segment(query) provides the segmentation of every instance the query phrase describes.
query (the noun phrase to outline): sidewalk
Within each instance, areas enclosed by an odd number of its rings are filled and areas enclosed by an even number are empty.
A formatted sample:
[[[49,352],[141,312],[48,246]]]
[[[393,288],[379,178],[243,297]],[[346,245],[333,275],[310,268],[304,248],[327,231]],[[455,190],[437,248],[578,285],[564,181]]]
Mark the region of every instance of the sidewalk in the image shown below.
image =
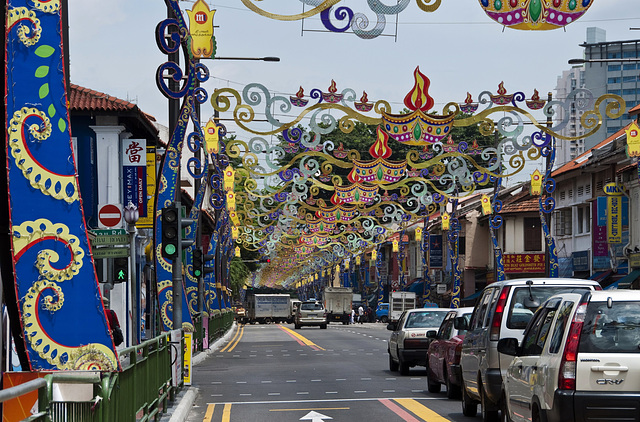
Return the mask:
[[[160,422],[182,422],[186,421],[188,415],[194,403],[198,393],[198,388],[190,386],[185,386],[179,393],[174,401],[170,405],[165,414],[160,418]],[[229,331],[221,338],[215,341],[207,351],[197,353],[193,358],[192,365],[194,368],[201,363],[214,353],[234,335],[237,325],[235,321]]]

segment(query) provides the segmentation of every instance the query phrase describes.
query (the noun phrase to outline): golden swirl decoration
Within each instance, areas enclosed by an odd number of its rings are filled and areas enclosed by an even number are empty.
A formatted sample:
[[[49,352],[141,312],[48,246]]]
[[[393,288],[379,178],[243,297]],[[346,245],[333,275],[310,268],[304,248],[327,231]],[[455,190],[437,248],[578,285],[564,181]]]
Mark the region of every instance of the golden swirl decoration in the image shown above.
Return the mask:
[[[75,174],[66,176],[56,174],[46,169],[34,159],[23,136],[23,124],[28,117],[36,116],[41,119],[43,128],[35,124],[29,126],[28,130],[33,137],[40,141],[47,139],[51,133],[51,123],[44,113],[34,108],[25,107],[15,112],[9,126],[9,145],[17,167],[21,169],[24,176],[30,183],[32,187],[56,199],[63,199],[70,204],[79,199],[78,189],[76,182]],[[68,190],[72,194],[67,194]]]
[[[162,305],[160,312],[161,318],[165,326],[172,330],[173,325],[173,321],[168,317],[168,312],[171,311],[172,313],[173,296],[171,286],[172,288],[172,280],[163,280],[158,282],[158,291],[161,292],[167,289],[165,293],[165,301]],[[194,327],[192,323],[187,322],[183,322],[182,327],[185,332],[194,332]]]
[[[60,10],[61,4],[60,0],[32,0],[35,8],[45,13],[52,13],[50,14],[56,13]]]
[[[162,257],[162,243],[158,243],[156,247],[156,255],[157,257],[161,257],[163,258],[158,260],[158,261],[162,268],[164,269],[170,273],[172,272],[172,264],[168,261]],[[159,283],[158,287],[161,291],[160,285]]]
[[[52,340],[43,330],[38,317],[39,308],[38,303],[42,293],[49,288],[56,294],[56,299],[50,296],[44,298],[44,308],[53,313],[62,307],[64,297],[59,286],[53,282],[46,280],[39,280],[34,283],[22,300],[24,304],[23,321],[25,339],[39,356],[44,359],[59,370],[78,370],[97,369],[103,371],[114,371],[118,369],[117,359],[113,351],[108,347],[99,343],[94,343],[77,347],[64,346]]]
[[[264,10],[253,4],[251,0],[241,0],[242,2],[247,8],[260,15],[271,19],[283,21],[294,21],[299,20],[310,17],[322,12],[323,10],[327,9],[340,2],[342,0],[326,0],[322,3],[314,8],[306,12],[294,15],[283,15],[271,13]]]
[[[27,47],[37,44],[41,36],[42,28],[40,24],[40,20],[36,18],[36,13],[32,10],[30,10],[25,7],[10,8],[7,15],[7,28],[9,29],[16,23],[25,19],[31,21],[35,28],[34,33],[30,36],[30,28],[25,25],[20,25],[17,31],[18,39]]]
[[[64,242],[70,250],[73,257],[71,261],[65,268],[59,269],[53,267],[50,263],[59,261],[59,255],[55,252],[51,250],[43,250],[39,252],[36,264],[40,275],[48,280],[57,281],[69,280],[78,274],[83,265],[83,259],[85,254],[84,250],[81,246],[78,237],[69,233],[69,229],[65,224],[59,223],[53,223],[46,219],[42,218],[34,221],[27,221],[12,228],[13,232],[13,239],[14,255],[17,257],[21,256],[34,242],[49,239]]]

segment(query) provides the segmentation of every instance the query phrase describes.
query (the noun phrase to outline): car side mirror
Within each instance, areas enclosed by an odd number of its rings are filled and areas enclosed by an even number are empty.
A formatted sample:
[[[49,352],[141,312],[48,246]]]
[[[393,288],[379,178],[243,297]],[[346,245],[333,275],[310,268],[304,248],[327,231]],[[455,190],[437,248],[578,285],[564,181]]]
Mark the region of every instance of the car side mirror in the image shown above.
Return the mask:
[[[459,331],[464,330],[468,330],[468,326],[467,319],[464,317],[456,317],[454,320],[454,328]]]
[[[437,331],[433,330],[428,330],[425,337],[435,339],[437,336]]]
[[[519,347],[517,338],[503,338],[498,341],[497,350],[501,353],[511,356],[518,356],[519,352]]]
[[[394,331],[396,330],[396,323],[389,323],[387,326],[387,330]]]

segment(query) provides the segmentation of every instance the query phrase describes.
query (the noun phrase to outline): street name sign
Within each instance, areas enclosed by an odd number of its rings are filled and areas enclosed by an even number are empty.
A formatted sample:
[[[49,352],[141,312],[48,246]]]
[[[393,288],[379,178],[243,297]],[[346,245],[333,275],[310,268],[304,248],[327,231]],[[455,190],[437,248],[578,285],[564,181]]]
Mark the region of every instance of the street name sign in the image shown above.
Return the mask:
[[[103,236],[98,236],[94,238],[91,242],[93,246],[100,245],[125,245],[129,244],[129,235],[101,235]]]
[[[123,248],[107,247],[105,248],[96,248],[92,249],[92,252],[94,259],[119,258],[122,257],[129,257],[129,248]]]

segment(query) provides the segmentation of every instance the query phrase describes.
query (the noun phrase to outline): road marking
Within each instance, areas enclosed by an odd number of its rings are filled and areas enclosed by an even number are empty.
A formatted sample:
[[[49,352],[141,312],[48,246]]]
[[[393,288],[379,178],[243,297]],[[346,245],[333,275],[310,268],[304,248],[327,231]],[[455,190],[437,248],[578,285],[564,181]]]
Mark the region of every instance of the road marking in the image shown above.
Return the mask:
[[[247,381],[238,381],[235,383],[240,384],[247,384]]]
[[[236,334],[232,339],[221,351],[222,352],[231,352],[237,345],[242,337],[245,327],[243,324],[240,329],[236,333]]]
[[[230,416],[231,408],[232,404],[228,403],[224,405],[223,412],[222,422],[230,422]]]
[[[298,381],[296,380],[288,380],[285,382],[290,383],[295,383]]]
[[[269,396],[278,396],[282,393],[276,392],[272,393],[268,393]]]
[[[300,395],[307,395],[310,393],[308,392],[298,392],[295,394]]]
[[[394,381],[398,378],[392,377],[388,377],[390,378],[385,378],[385,380],[387,380],[391,381],[392,380]]]
[[[336,379],[336,381],[346,381],[346,379]]]
[[[240,393],[239,396],[250,396],[253,394],[249,393]]]
[[[406,422],[421,422],[414,417],[408,412],[390,400],[383,399],[378,401],[382,402],[381,403],[404,420]]]
[[[271,380],[264,380],[260,382],[264,384],[271,383],[273,382]]]
[[[440,422],[449,421],[449,419],[445,418],[432,410],[421,404],[415,400],[411,399],[396,399],[395,401],[419,417],[426,421],[433,422]]]
[[[395,393],[395,390],[383,390],[383,393]]]
[[[305,403],[326,403],[349,402],[379,401],[382,400],[392,400],[403,399],[401,398],[391,398],[385,397],[383,398],[360,398],[338,399],[334,398],[330,399],[317,399],[295,400],[273,400],[251,401],[223,402],[213,402],[213,404],[224,404],[245,405],[268,404],[282,404]],[[422,397],[414,400],[427,401],[433,400],[446,401],[448,399],[439,397]],[[212,404],[211,402],[206,404]]]
[[[305,337],[290,329],[281,325],[279,328],[286,332],[288,334],[296,339],[301,341],[303,345],[306,345],[310,347],[315,351],[322,350],[324,351],[325,349],[317,345]]]
[[[210,422],[212,419],[214,411],[215,405],[216,404],[210,404],[207,406],[207,410],[204,417],[203,422]]]
[[[373,379],[371,378],[361,378],[362,381],[367,381]]]
[[[212,381],[211,384],[216,384],[218,385],[223,383],[219,381],[218,381]]]
[[[355,390],[354,393],[365,393],[368,391],[364,390]]]
[[[276,412],[295,411],[308,411],[329,410],[349,410],[352,408],[348,407],[338,407],[334,408],[308,408],[292,409],[269,409],[270,412]]]
[[[325,394],[338,394],[338,392],[336,391],[332,391],[328,392],[325,392]]]

